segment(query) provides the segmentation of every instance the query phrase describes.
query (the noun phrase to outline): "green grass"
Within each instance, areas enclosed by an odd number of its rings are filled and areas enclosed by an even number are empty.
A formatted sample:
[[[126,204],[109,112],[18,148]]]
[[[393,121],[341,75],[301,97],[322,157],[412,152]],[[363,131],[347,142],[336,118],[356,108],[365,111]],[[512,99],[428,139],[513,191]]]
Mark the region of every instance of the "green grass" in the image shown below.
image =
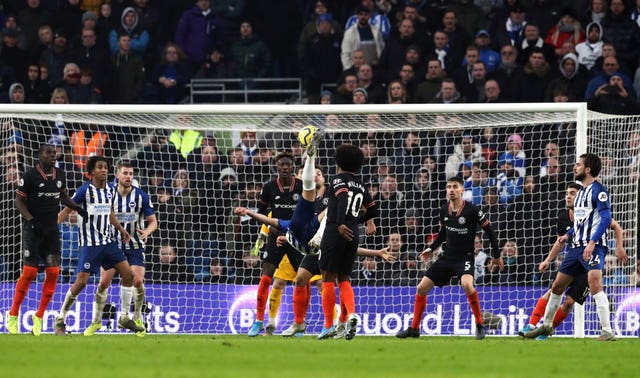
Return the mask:
[[[4,335],[0,336],[0,372],[3,377],[25,376],[64,377],[198,377],[458,377],[528,377],[542,378],[552,376],[573,377],[628,377],[637,375],[637,359],[640,341],[634,338],[602,343],[592,339],[576,339],[554,338],[544,342],[514,338],[490,337],[480,342],[466,337],[422,337],[418,339],[401,340],[390,337],[356,337],[353,341],[337,340],[317,341],[314,336],[297,339],[285,339],[279,336],[250,338],[243,336],[177,336],[149,335],[142,339],[129,335],[116,336],[110,335],[56,337],[52,335],[43,335],[38,338],[28,335]]]

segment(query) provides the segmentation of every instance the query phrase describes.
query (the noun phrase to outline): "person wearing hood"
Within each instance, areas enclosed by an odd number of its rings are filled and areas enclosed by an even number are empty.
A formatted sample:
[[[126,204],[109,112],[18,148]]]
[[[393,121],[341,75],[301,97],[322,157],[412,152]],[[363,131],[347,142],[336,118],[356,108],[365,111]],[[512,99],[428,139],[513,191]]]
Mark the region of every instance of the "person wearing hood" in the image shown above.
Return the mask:
[[[175,34],[175,41],[196,68],[203,64],[207,58],[207,54],[215,48],[221,48],[224,44],[224,36],[222,20],[214,14],[210,6],[211,0],[198,0],[193,7],[183,13],[178,23]]]
[[[141,55],[145,54],[149,45],[149,41],[150,37],[148,32],[138,25],[139,23],[139,16],[136,10],[132,7],[126,7],[121,16],[121,26],[110,31],[109,38],[109,49],[111,54],[113,55],[117,54],[119,50],[118,39],[119,35],[123,33],[129,35],[131,42],[131,51],[137,54]]]
[[[553,89],[560,85],[564,86],[568,89],[570,101],[578,101],[583,100],[588,81],[588,78],[586,68],[578,64],[578,57],[572,53],[568,53],[562,58],[557,67],[556,77],[550,82],[545,97],[547,101],[551,102],[553,99],[551,96]]]
[[[545,42],[553,46],[555,49],[556,56],[562,56],[561,48],[564,42],[568,40],[572,41],[575,46],[585,40],[585,34],[574,10],[570,8],[564,8],[560,14],[560,18],[557,24],[548,31]]]
[[[20,104],[25,103],[25,99],[24,88],[22,84],[18,83],[15,83],[10,86],[9,91],[9,99],[10,103],[15,104]]]
[[[577,44],[575,48],[578,56],[578,63],[584,66],[588,69],[591,70],[598,58],[602,55],[603,41],[603,32],[602,27],[599,23],[594,21],[588,24],[586,29],[587,33],[587,37],[584,42]]]

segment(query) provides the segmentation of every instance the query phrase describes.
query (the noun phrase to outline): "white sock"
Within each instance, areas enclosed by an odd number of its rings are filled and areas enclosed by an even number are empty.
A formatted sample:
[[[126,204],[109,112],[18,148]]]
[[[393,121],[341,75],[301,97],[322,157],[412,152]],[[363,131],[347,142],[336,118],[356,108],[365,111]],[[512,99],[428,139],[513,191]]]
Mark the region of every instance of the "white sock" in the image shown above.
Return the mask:
[[[545,311],[543,323],[545,325],[552,326],[554,317],[557,310],[559,308],[562,297],[562,295],[558,295],[551,292]]]
[[[326,222],[327,218],[325,213],[325,216],[320,223],[320,225],[318,231],[314,235],[311,240],[319,246],[325,229],[326,227]]]
[[[67,292],[59,315],[58,318],[65,320],[68,312],[74,303],[77,298],[77,296],[71,293],[71,289],[70,288]]]
[[[303,190],[308,191],[316,189],[315,180],[315,156],[310,156],[306,158],[302,173]]]
[[[593,295],[593,299],[595,300],[596,304],[596,311],[598,315],[602,328],[602,330],[611,333],[613,333],[610,323],[610,311],[608,298],[604,291],[601,291]]]
[[[96,292],[93,304],[93,323],[101,323],[102,321],[103,310],[107,300],[108,296],[108,289],[102,290],[98,288]]]
[[[132,287],[128,287],[122,286],[120,288],[121,310],[120,308],[121,314],[121,316],[129,317],[130,307],[133,294],[133,292]]]
[[[145,290],[144,286],[139,287],[141,288],[133,288],[134,292],[134,320],[138,320],[142,318],[142,314],[141,313],[142,307],[145,301]]]

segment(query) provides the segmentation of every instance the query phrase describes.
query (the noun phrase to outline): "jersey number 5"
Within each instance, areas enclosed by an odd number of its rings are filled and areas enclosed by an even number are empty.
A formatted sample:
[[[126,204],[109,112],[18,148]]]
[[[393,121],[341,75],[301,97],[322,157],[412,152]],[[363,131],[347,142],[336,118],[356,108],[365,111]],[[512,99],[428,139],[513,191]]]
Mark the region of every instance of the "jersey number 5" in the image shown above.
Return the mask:
[[[348,202],[347,206],[346,213],[347,214],[351,213],[354,218],[357,218],[361,207],[363,202],[363,195],[362,193],[358,193],[354,196],[354,192],[350,191],[348,193]]]

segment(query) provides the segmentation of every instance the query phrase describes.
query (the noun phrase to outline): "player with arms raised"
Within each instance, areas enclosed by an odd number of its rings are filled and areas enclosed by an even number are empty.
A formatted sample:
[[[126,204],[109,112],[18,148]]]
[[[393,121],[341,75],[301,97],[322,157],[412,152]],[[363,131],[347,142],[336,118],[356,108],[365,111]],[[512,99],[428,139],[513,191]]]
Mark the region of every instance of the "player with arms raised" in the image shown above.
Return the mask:
[[[350,340],[356,335],[358,319],[355,313],[355,303],[354,292],[350,282],[350,276],[357,253],[359,236],[358,224],[368,221],[378,214],[377,206],[360,180],[356,175],[360,170],[364,161],[364,154],[356,145],[344,144],[337,147],[334,157],[337,167],[337,174],[333,179],[329,188],[329,199],[326,218],[326,226],[320,246],[319,267],[323,277],[322,304],[324,315],[324,327],[318,339],[325,339],[336,336],[337,332],[333,324],[334,308],[336,303],[335,282],[338,281],[341,306],[347,311],[347,319],[345,332],[345,339]],[[360,215],[362,206],[367,210]]]
[[[566,296],[564,301],[553,317],[553,328],[555,329],[570,313],[575,303],[583,304],[589,293],[587,278],[587,271],[576,276],[565,292]],[[565,197],[566,209],[562,209],[558,213],[557,226],[557,234],[559,238],[572,228],[574,219],[574,201],[578,191],[583,187],[577,183],[570,183],[566,190]],[[541,296],[532,312],[528,324],[518,333],[521,337],[533,330],[543,316],[551,293],[551,288]],[[616,242],[616,254],[619,260],[625,263],[629,260],[623,245],[623,232],[618,222],[612,220],[610,228],[614,230]],[[539,264],[539,270],[543,273],[548,270],[552,262],[563,249],[564,245],[556,241],[545,260]],[[549,336],[545,335],[538,335],[537,340],[544,340]]]
[[[401,331],[395,336],[399,338],[420,337],[420,326],[427,301],[427,295],[434,286],[447,286],[453,276],[459,277],[462,288],[465,292],[476,322],[475,339],[484,339],[486,332],[483,323],[478,295],[474,285],[474,241],[478,224],[482,228],[489,238],[492,249],[492,256],[501,271],[504,267],[504,263],[500,255],[499,245],[489,221],[488,216],[471,203],[462,200],[464,185],[462,179],[457,176],[447,180],[446,187],[448,202],[440,208],[440,231],[435,241],[419,256],[423,259],[428,258],[446,240],[446,249],[427,271],[418,286],[414,304],[414,314],[411,327]]]
[[[558,308],[564,291],[574,278],[586,271],[589,289],[596,303],[596,309],[603,331],[597,340],[602,341],[610,341],[616,339],[610,324],[610,315],[609,302],[602,286],[602,271],[605,257],[608,252],[606,231],[610,226],[612,221],[609,196],[607,188],[597,180],[602,166],[600,158],[592,153],[585,153],[580,156],[573,169],[576,180],[582,182],[583,187],[578,191],[574,203],[574,218],[573,227],[556,241],[563,245],[571,239],[567,254],[561,265],[557,276],[553,283],[542,326],[525,334],[526,338],[532,338],[542,335],[550,336],[553,332],[553,319]]]
[[[152,204],[147,193],[138,187],[133,186],[134,168],[128,163],[119,163],[116,173],[117,181],[114,205],[114,211],[117,219],[130,236],[129,242],[125,243],[121,235],[117,235],[119,247],[124,253],[130,265],[133,275],[134,321],[137,326],[144,327],[141,312],[142,306],[145,301],[145,294],[143,285],[145,270],[144,259],[145,243],[149,235],[159,227]],[[84,336],[91,336],[101,328],[103,309],[107,301],[108,289],[115,274],[115,268],[105,270],[101,269],[100,281],[96,291],[93,308],[93,320],[91,324],[84,332]],[[135,332],[140,337],[144,336],[147,331]],[[145,219],[147,224],[145,229]]]
[[[130,235],[117,220],[113,208],[116,189],[106,184],[109,170],[109,161],[103,156],[91,156],[87,163],[87,170],[91,176],[91,180],[82,185],[77,191],[73,198],[74,202],[80,204],[89,215],[80,219],[79,236],[80,252],[78,262],[78,270],[74,283],[66,293],[63,305],[55,322],[55,330],[57,335],[64,335],[66,330],[65,318],[68,312],[80,293],[86,285],[91,274],[97,272],[101,266],[106,269],[115,268],[121,275],[120,297],[121,301],[121,315],[118,321],[118,327],[138,332],[144,331],[144,327],[137,326],[129,316],[129,309],[132,297],[132,290],[133,274],[126,257],[119,247],[114,239],[114,227],[121,233],[123,243],[129,243]],[[58,214],[58,223],[63,222],[71,211],[68,206]]]
[[[41,334],[44,313],[54,293],[59,272],[61,248],[59,233],[56,220],[60,202],[86,216],[86,212],[71,200],[68,194],[64,172],[55,168],[56,150],[54,146],[47,144],[42,144],[38,152],[39,160],[35,167],[29,168],[21,179],[17,190],[15,203],[16,207],[26,221],[23,225],[24,263],[23,271],[17,282],[12,306],[7,321],[7,327],[10,334],[18,334],[18,316],[21,305],[29,289],[30,283],[37,277],[40,259],[45,261],[45,281],[43,285],[40,303],[37,312],[32,316],[33,324],[32,332],[36,337]]]
[[[294,166],[293,167],[294,158],[289,152],[281,152],[275,158],[276,167],[278,174],[277,178],[265,184],[260,194],[258,205],[258,213],[267,215],[270,207],[273,218],[287,220],[291,218],[302,191],[302,182],[293,176]],[[257,292],[256,313],[256,319],[247,333],[249,337],[254,337],[264,330],[264,315],[267,303],[269,290],[276,268],[286,253],[293,268],[297,269],[303,257],[301,253],[287,244],[280,246],[276,245],[276,237],[271,234],[267,241],[266,249],[262,256],[263,263],[261,277]]]

